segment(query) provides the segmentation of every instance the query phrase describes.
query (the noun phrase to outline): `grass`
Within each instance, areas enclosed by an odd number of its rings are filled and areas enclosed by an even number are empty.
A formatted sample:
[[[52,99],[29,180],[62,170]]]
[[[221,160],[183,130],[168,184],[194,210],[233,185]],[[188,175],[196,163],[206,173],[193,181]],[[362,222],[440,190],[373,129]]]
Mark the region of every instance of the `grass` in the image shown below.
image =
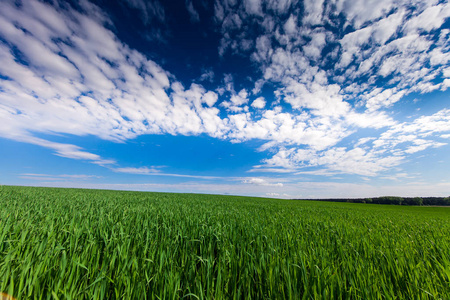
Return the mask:
[[[450,299],[450,209],[304,201],[293,201],[227,196],[41,188],[1,186],[0,191],[0,290],[19,299],[289,299]]]

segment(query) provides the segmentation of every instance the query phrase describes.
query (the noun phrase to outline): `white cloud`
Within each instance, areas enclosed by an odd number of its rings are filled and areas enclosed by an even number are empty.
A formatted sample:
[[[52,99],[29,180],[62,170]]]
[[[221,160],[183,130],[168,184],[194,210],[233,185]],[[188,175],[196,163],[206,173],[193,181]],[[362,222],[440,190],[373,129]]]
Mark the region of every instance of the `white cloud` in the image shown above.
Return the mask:
[[[401,165],[407,156],[427,149],[431,147],[441,147],[448,144],[434,140],[434,137],[442,137],[441,133],[450,131],[450,109],[444,109],[430,116],[422,116],[412,121],[393,125],[377,138],[373,137],[360,138],[352,149],[344,147],[333,147],[328,149],[300,148],[282,148],[271,158],[264,160],[265,165],[257,167],[262,168],[283,168],[292,171],[307,167],[316,167],[323,168],[316,171],[300,171],[295,174],[318,174],[322,175],[339,173],[354,174],[365,176],[374,176]]]
[[[312,38],[310,42],[305,46],[303,47],[303,51],[305,54],[305,56],[309,58],[314,60],[318,60],[321,58],[323,49],[326,45],[326,33],[324,32],[320,29],[314,29],[315,32],[311,34]]]
[[[190,16],[191,22],[199,22],[200,20],[199,14],[198,13],[195,9],[193,5],[193,1],[189,0],[186,0],[186,7],[188,11]]]
[[[365,144],[376,139],[375,137],[365,137],[367,138],[362,138],[358,140],[358,142],[353,146],[357,147]]]
[[[263,62],[268,60],[271,56],[273,52],[273,51],[270,38],[266,35],[261,35],[263,36],[259,36],[256,40],[256,51],[252,55],[253,60],[260,62]]]
[[[143,175],[147,175],[160,172],[161,171],[153,167],[150,168],[146,167],[132,168],[134,167],[123,167],[121,168],[116,168],[112,169],[113,171],[121,173],[138,174]]]
[[[156,0],[149,1],[141,0],[121,0],[129,6],[138,10],[141,18],[144,23],[148,23],[154,18],[156,18],[161,21],[161,22],[165,20],[165,12],[163,6]]]
[[[267,6],[269,10],[273,10],[278,14],[282,15],[287,13],[295,1],[291,0],[268,0],[264,2]]]
[[[34,137],[22,132],[8,132],[8,127],[2,129],[6,131],[5,135],[0,129],[0,135],[18,141],[40,146],[53,150],[57,156],[73,159],[86,161],[102,166],[109,166],[115,164],[115,160],[103,158],[97,154],[91,153],[78,146],[71,144],[58,143],[35,137]]]
[[[446,3],[442,3],[435,6],[431,6],[427,8],[422,12],[418,15],[412,18],[405,23],[404,28],[405,32],[410,33],[410,32],[425,31],[430,31],[434,29],[439,28],[450,15],[450,6]]]
[[[256,47],[251,56],[252,60],[260,64],[264,82],[282,83],[275,93],[281,99],[299,108],[315,109],[319,115],[333,109],[333,105],[339,105],[345,113],[345,101],[356,98],[360,98],[370,111],[386,108],[399,101],[405,96],[413,92],[427,93],[439,89],[448,89],[450,80],[434,83],[449,60],[448,52],[449,48],[447,29],[443,29],[438,42],[434,41],[434,34],[424,34],[440,27],[449,15],[450,5],[433,1],[401,1],[385,0],[379,1],[342,0],[329,3],[322,1],[304,1],[304,16],[298,16],[295,9],[288,10],[292,4],[289,0],[281,3],[283,14],[274,13],[278,7],[271,1],[264,1],[263,10],[264,18],[260,19],[238,13],[241,8],[239,3],[225,4],[221,13],[231,20],[239,15],[239,22],[251,26],[260,26],[263,33],[258,36],[253,36],[246,32],[237,30],[234,21],[222,24],[223,41],[235,52],[246,52],[242,48],[231,46],[235,41],[237,46],[240,40],[253,40]],[[335,26],[333,19],[340,12],[347,20],[344,29],[356,28],[341,38],[332,31],[325,29],[324,25]],[[327,43],[340,44],[323,59],[322,52]],[[387,88],[379,81],[379,76],[391,78]],[[335,65],[334,70],[320,71],[328,64]],[[429,63],[435,68],[425,68]],[[274,39],[280,44],[275,47]],[[317,73],[321,79],[316,78]]]
[[[412,141],[413,143],[413,145],[409,146],[404,152],[410,154],[422,151],[430,147],[435,147],[435,148],[447,145],[446,143],[442,143],[433,141],[429,141],[421,139],[416,139]]]
[[[291,15],[287,21],[285,23],[283,27],[284,31],[289,35],[295,35],[297,32],[298,31],[296,23],[297,17],[296,17],[293,15]]]
[[[108,167],[113,171],[119,173],[123,173],[141,175],[147,175],[165,177],[173,177],[190,179],[211,180],[235,181],[241,181],[241,178],[231,177],[206,176],[202,175],[179,174],[173,173],[168,173],[162,172],[158,166],[154,167],[139,167],[138,168],[132,167]]]
[[[210,107],[212,107],[216,102],[218,98],[218,96],[215,92],[209,91],[202,96],[202,100]]]
[[[406,4],[410,4],[411,6],[416,5],[419,7],[423,6],[423,2],[419,1],[413,1],[407,0],[403,1],[387,0],[376,1],[372,0],[367,1],[363,0],[341,0],[336,2],[337,13],[341,12],[344,13],[347,19],[347,22],[352,23],[353,26],[358,29],[369,22],[372,22],[376,20],[387,16],[393,10]],[[434,0],[432,0],[428,3],[433,4]]]
[[[253,101],[251,105],[251,106],[255,108],[262,109],[266,106],[266,102],[264,98],[265,97],[259,97]]]
[[[383,157],[373,151],[367,151],[361,148],[356,147],[352,149],[347,149],[343,147],[338,147],[319,152],[314,150],[298,149],[281,150],[271,158],[264,161],[268,166],[277,167],[286,167],[290,169],[309,167],[318,167],[325,168],[334,174],[338,173],[355,174],[365,176],[374,176],[380,173],[400,164],[403,160],[403,156],[393,156]],[[319,171],[319,175],[331,174],[327,171]],[[308,174],[304,172],[297,172],[297,174]]]
[[[95,175],[73,174],[59,174],[53,175],[47,174],[25,173],[21,174],[20,173],[20,178],[24,179],[28,179],[42,181],[55,181],[68,180],[72,180],[76,181],[81,180],[85,181],[99,178],[103,178],[100,176]]]
[[[324,1],[322,0],[305,0],[304,3],[305,11],[305,15],[303,21],[306,23],[313,25],[317,25],[322,23],[322,18]]]
[[[244,183],[248,184],[252,184],[262,186],[283,187],[283,183],[272,183],[270,182],[266,179],[262,178],[258,178],[254,177],[255,178],[249,178],[242,181]]]
[[[376,140],[373,143],[376,148],[385,149],[391,149],[403,144],[410,144],[409,148],[404,152],[409,153],[414,153],[425,149],[429,147],[439,147],[445,145],[444,143],[434,141],[432,137],[437,136],[443,133],[450,132],[450,109],[444,109],[430,116],[422,116],[411,122],[406,122],[392,126],[392,128],[385,132]]]
[[[245,9],[248,14],[261,15],[262,15],[262,13],[261,0],[244,0],[244,5]]]
[[[213,70],[211,69],[207,70],[205,70],[203,74],[200,76],[199,80],[202,81],[206,81],[213,82],[213,80],[215,76],[215,74]]]
[[[327,116],[321,117],[313,117],[306,113],[295,115],[281,112],[281,108],[279,107],[272,110],[266,110],[258,120],[252,120],[252,115],[249,113],[241,113],[228,116],[229,121],[228,125],[231,129],[226,137],[236,141],[245,141],[251,139],[260,139],[275,142],[270,144],[272,147],[285,144],[298,145],[308,145],[316,149],[324,149],[334,145],[344,137],[349,135],[352,131],[347,131],[341,122],[332,119]]]
[[[318,169],[320,170],[308,171],[300,171],[295,173],[295,175],[306,175],[321,176],[325,176],[330,177],[340,173],[340,172],[335,171],[326,169]]]
[[[266,193],[266,196],[271,197],[277,198],[281,195],[279,193],[269,192],[271,193]]]
[[[384,112],[375,112],[357,113],[352,111],[345,116],[347,121],[349,125],[354,125],[361,128],[374,128],[378,129],[396,124],[396,122]]]
[[[295,169],[277,168],[273,167],[269,167],[262,165],[259,165],[255,166],[247,172],[252,173],[257,173],[255,172],[262,173],[292,173],[296,170]]]
[[[248,94],[246,90],[244,89],[242,89],[239,93],[231,96],[230,101],[231,101],[233,105],[238,106],[245,104],[249,101],[247,97],[248,97]]]
[[[41,24],[40,20],[25,9],[21,10],[13,5],[5,4],[7,15],[0,13],[1,28],[0,33],[23,54],[22,58],[28,65],[16,60],[6,44],[0,43],[0,72],[9,78],[1,81],[0,109],[10,133],[3,130],[5,136],[13,133],[27,135],[31,132],[62,133],[81,135],[89,134],[115,141],[125,140],[146,133],[198,134],[206,132],[216,137],[224,127],[224,121],[218,117],[219,110],[212,108],[218,98],[216,93],[205,90],[202,86],[194,84],[187,90],[167,72],[154,62],[122,43],[94,17],[83,15],[69,9],[58,11],[48,4],[39,4],[54,15],[55,23],[60,23],[73,30],[50,31],[49,29],[33,30],[33,23]],[[71,40],[70,46],[57,40]],[[27,34],[20,28],[26,28],[31,34]]]
[[[323,168],[328,171],[372,176],[399,165],[407,155],[445,144],[434,139],[439,136],[445,138],[450,129],[447,110],[406,123],[398,123],[383,110],[413,92],[427,92],[450,87],[450,79],[439,80],[440,76],[449,77],[449,30],[442,30],[437,37],[426,34],[441,26],[449,15],[449,5],[445,3],[412,1],[335,1],[336,10],[346,16],[349,33],[341,37],[322,25],[334,26],[330,4],[322,1],[306,1],[304,17],[289,8],[296,5],[290,1],[248,0],[239,3],[231,1],[215,2],[215,19],[223,36],[219,52],[246,53],[261,73],[261,78],[256,78],[253,93],[257,97],[265,84],[274,88],[274,101],[266,94],[250,102],[249,89],[235,83],[232,74],[225,75],[223,85],[212,92],[196,82],[185,86],[172,74],[144,55],[126,45],[110,30],[112,22],[94,4],[80,12],[67,5],[63,7],[36,1],[27,1],[19,8],[11,1],[4,2],[0,15],[0,75],[0,117],[2,121],[0,136],[47,147],[60,156],[84,160],[103,165],[112,165],[115,161],[102,158],[75,145],[58,143],[38,138],[39,134],[91,135],[117,142],[125,141],[143,134],[206,135],[237,142],[259,139],[264,141],[261,151],[271,149],[278,152],[261,165],[253,167],[252,172],[292,172],[306,166]],[[160,3],[129,0],[125,4],[141,10],[146,23],[152,18],[164,20],[165,14]],[[360,139],[351,149],[338,144],[361,128],[386,129],[378,139]],[[259,26],[261,35],[253,36],[243,30],[249,24]],[[149,169],[116,168],[117,172],[152,173]],[[213,82],[214,72],[207,69],[198,80]],[[198,20],[198,12],[191,10],[193,21]],[[192,1],[186,1],[187,9],[194,9]],[[327,44],[336,48],[326,50]]]

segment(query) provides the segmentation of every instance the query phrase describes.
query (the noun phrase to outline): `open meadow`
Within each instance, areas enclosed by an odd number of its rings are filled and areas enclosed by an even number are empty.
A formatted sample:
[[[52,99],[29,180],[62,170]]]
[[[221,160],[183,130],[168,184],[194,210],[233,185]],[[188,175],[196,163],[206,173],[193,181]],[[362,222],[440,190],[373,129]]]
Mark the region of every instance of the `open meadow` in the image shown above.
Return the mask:
[[[228,196],[22,187],[0,186],[0,290],[19,299],[188,299],[450,299],[450,207],[414,207],[306,201],[295,201]]]

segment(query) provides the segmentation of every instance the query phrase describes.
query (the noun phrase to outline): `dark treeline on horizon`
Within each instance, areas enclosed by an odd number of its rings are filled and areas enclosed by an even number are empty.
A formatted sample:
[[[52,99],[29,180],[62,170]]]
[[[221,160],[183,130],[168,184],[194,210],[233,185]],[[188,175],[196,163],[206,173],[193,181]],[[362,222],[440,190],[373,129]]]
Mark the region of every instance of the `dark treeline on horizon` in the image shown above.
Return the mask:
[[[297,200],[319,201],[340,202],[358,203],[381,204],[407,205],[417,205],[450,206],[450,197],[408,197],[386,196],[381,197],[367,198],[338,198],[316,199],[294,199]]]

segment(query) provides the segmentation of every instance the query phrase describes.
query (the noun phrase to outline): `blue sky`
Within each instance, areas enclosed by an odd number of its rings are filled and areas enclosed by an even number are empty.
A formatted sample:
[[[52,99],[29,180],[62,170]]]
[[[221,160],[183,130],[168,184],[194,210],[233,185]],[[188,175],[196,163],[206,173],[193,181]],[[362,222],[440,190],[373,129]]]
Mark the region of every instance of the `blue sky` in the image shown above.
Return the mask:
[[[339,0],[322,1],[260,0],[200,0],[166,1],[123,0],[111,1],[3,1],[0,7],[0,184],[229,194],[292,198],[398,196],[450,196],[450,107],[448,103],[450,82],[450,5],[447,1]]]

